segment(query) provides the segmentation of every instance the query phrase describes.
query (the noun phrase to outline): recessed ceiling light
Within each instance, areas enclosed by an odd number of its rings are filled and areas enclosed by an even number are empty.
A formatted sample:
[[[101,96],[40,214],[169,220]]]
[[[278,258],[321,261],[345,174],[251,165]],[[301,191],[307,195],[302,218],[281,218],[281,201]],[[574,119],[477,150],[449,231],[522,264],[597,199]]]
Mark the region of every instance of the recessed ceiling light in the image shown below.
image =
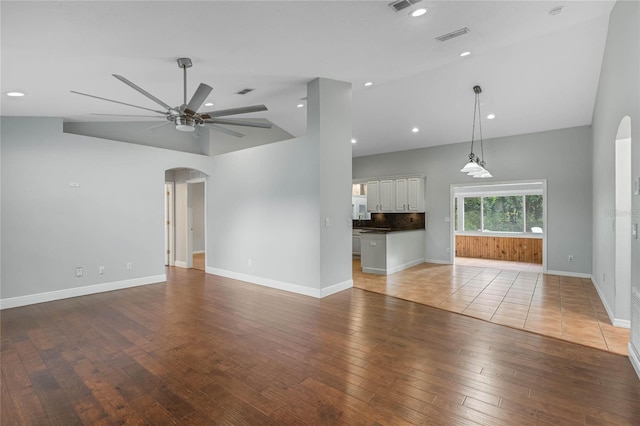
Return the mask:
[[[554,16],[559,14],[562,12],[563,6],[558,6],[556,7],[555,7],[550,10],[549,10],[548,14]]]
[[[305,105],[301,103],[297,105],[297,108],[303,108],[304,106]]]
[[[419,132],[419,128],[415,127],[413,129],[412,127],[412,131],[413,133],[417,133]]]
[[[372,86],[373,84],[373,82],[369,81],[370,82],[365,82],[364,85],[366,87]]]
[[[460,57],[464,57],[470,55],[471,53],[470,51],[466,51],[459,54]]]
[[[413,17],[418,17],[422,16],[427,13],[427,9],[425,8],[419,8],[410,13],[410,16]]]
[[[207,106],[212,106],[215,104],[212,102],[208,102],[203,105]]]
[[[487,119],[491,120],[495,118],[496,117],[495,114],[489,114],[488,116],[487,114]]]
[[[10,97],[20,97],[25,96],[25,93],[21,92],[14,91],[16,92],[7,92],[6,95]]]
[[[357,143],[357,141],[354,137],[353,139],[352,137],[351,142],[353,144]]]

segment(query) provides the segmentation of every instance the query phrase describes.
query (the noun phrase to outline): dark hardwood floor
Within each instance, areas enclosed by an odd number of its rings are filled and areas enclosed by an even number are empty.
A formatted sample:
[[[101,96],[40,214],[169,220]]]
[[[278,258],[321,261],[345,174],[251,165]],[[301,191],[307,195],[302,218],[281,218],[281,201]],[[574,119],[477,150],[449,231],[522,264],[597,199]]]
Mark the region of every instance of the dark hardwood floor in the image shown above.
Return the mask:
[[[597,424],[640,425],[640,381],[625,357],[355,288],[318,300],[205,274],[198,270],[168,269],[169,282],[1,311],[1,425],[226,424],[230,425],[301,424],[395,425],[400,424],[458,425]]]

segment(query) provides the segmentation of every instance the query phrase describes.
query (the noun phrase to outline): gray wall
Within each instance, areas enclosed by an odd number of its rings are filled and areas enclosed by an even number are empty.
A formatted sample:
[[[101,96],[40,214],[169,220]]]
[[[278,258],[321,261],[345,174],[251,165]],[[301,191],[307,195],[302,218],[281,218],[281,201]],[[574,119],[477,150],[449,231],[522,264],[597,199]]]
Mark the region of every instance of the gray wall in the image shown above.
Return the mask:
[[[164,190],[165,170],[177,167],[189,167],[207,171],[209,157],[64,133],[61,118],[3,118],[1,124],[2,239],[1,244],[2,260],[0,296],[3,299],[164,275]],[[79,266],[84,267],[84,277],[76,278],[74,269]],[[98,266],[105,266],[105,275],[98,275]],[[132,270],[126,271],[127,262],[132,262]],[[78,182],[80,187],[71,187],[69,182]]]
[[[350,144],[351,132],[348,112],[350,104],[350,84],[321,79],[309,83],[308,119],[309,127],[306,136],[212,157],[211,175],[207,185],[208,208],[207,212],[208,236],[207,271],[313,295],[323,294],[322,290],[337,284],[351,283],[350,193],[351,177]],[[327,217],[331,226],[324,227]]]
[[[211,173],[207,186],[207,197],[209,204],[207,211],[208,235],[207,266],[217,270],[213,272],[226,274],[230,272],[313,288],[320,288],[319,260],[320,256],[319,214],[319,168],[314,145],[305,137],[212,157]]]
[[[445,217],[451,217],[450,206],[450,188],[452,184],[487,183],[540,179],[547,179],[547,196],[548,220],[546,225],[548,254],[547,270],[589,275],[591,271],[591,134],[588,126],[486,140],[484,146],[487,167],[493,175],[493,179],[474,179],[459,172],[469,155],[470,143],[449,145],[353,158],[353,179],[412,174],[426,174],[426,213],[427,219],[426,258],[433,261],[449,262],[450,223],[445,222]],[[567,259],[568,254],[574,255],[574,262],[570,263]]]
[[[626,116],[631,117],[632,161],[632,176],[637,179],[640,175],[640,7],[638,1],[618,1],[611,13],[608,33],[593,118],[593,155],[595,160],[593,166],[593,278],[609,309],[616,319],[629,319],[629,304],[615,312],[615,307],[620,298],[630,298],[629,294],[615,294],[615,238],[614,225],[615,215],[610,214],[615,210],[615,177],[614,159],[616,134],[621,120]],[[640,292],[640,240],[632,240],[631,286]],[[631,333],[636,352],[640,354],[640,315],[631,318]],[[632,223],[639,223],[640,197],[634,196],[632,200]]]

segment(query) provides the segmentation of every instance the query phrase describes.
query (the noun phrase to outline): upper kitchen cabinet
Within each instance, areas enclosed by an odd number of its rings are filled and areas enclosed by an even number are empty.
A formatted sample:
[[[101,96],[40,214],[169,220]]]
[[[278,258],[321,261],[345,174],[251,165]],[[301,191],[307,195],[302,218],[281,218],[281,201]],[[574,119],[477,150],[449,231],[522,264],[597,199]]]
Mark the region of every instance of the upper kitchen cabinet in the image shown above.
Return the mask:
[[[425,212],[424,178],[420,177],[405,178],[389,179],[372,180],[367,183],[367,210],[370,212]]]
[[[367,185],[367,208],[369,212],[395,212],[395,193],[394,180],[385,180],[368,181]]]
[[[408,211],[413,212],[425,212],[424,180],[423,178],[408,178],[406,188],[407,186],[407,207]]]

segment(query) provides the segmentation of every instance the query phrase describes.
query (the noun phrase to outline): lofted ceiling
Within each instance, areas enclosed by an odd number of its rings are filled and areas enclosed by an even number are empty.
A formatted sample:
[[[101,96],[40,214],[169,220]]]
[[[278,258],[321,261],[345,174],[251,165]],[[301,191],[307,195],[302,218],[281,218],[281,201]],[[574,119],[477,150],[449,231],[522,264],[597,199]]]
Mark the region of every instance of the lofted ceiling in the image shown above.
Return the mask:
[[[496,114],[495,120],[483,119],[484,138],[496,137],[590,124],[594,105],[612,1],[422,1],[397,13],[384,1],[235,1],[31,2],[1,1],[1,112],[3,116],[62,116],[66,122],[110,120],[89,113],[138,114],[139,110],[72,94],[70,89],[152,108],[157,105],[111,76],[119,73],[172,106],[182,103],[182,71],[175,62],[178,57],[190,57],[194,64],[189,70],[188,94],[192,94],[201,81],[214,88],[207,100],[216,104],[202,109],[223,109],[265,103],[269,111],[242,115],[237,118],[264,118],[295,137],[305,134],[307,110],[296,106],[304,103],[307,82],[319,76],[353,83],[353,156],[357,156],[469,141],[474,100],[473,85],[482,85],[481,105],[483,115]],[[470,33],[443,43],[434,38],[464,27],[470,28]],[[428,13],[416,19],[407,15],[417,7],[428,7]],[[9,98],[3,95],[10,90],[27,92],[23,98]],[[561,14],[549,15],[550,9],[563,5]],[[245,88],[256,89],[245,95],[234,94]],[[460,57],[462,51],[471,51],[470,56]]]

